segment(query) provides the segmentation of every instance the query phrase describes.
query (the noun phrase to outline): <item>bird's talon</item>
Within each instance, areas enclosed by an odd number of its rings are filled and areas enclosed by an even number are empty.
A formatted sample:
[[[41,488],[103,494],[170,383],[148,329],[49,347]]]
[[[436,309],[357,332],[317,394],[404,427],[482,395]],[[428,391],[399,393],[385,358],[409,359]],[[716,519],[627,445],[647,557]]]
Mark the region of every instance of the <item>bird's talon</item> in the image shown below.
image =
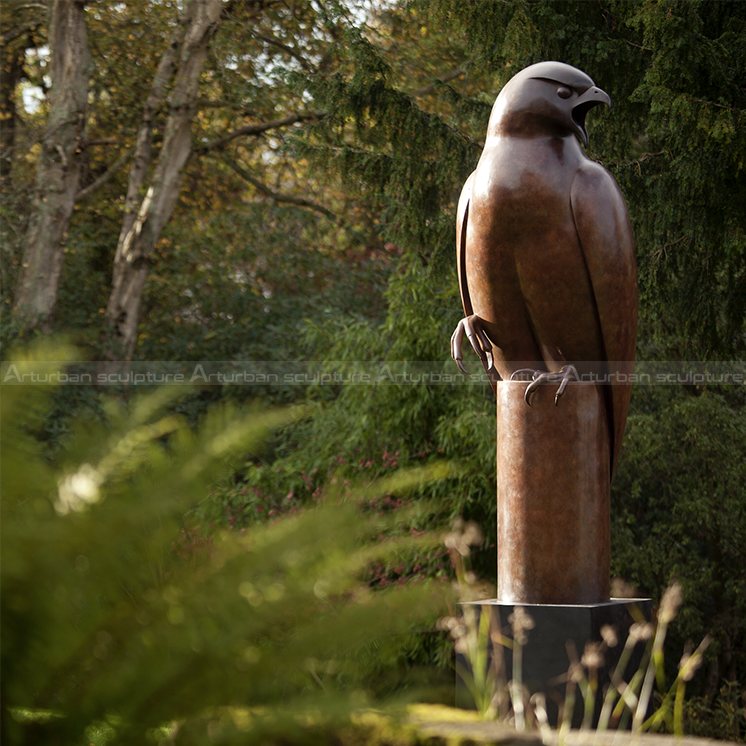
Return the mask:
[[[563,377],[563,378],[557,391],[554,400],[555,406],[558,406],[558,400],[563,394],[569,380],[570,380],[567,376]]]
[[[516,374],[531,372],[533,376],[524,394],[524,399],[528,406],[532,406],[530,400],[539,386],[545,383],[553,383],[559,381],[560,385],[554,399],[555,406],[557,406],[559,398],[563,395],[568,383],[572,380],[579,380],[579,376],[575,367],[571,365],[565,365],[558,373],[551,373],[538,370],[526,369],[521,369],[514,372],[510,378],[514,381]]]
[[[559,398],[563,395],[568,383],[571,379],[571,375],[577,381],[577,372],[573,366],[567,366],[566,370],[563,368],[564,373],[559,387],[557,392],[555,396],[555,405],[558,405]]]
[[[451,355],[458,367],[463,373],[469,375],[463,364],[462,349],[462,341],[465,336],[487,370],[493,367],[492,346],[481,325],[482,321],[474,314],[461,320],[457,326],[451,338]]]
[[[530,408],[532,406],[530,400],[541,383],[543,383],[547,375],[539,371],[535,371],[531,383],[528,385],[524,394],[524,399]]]
[[[540,372],[533,369],[524,368],[526,369],[520,369],[516,371],[512,374],[510,379],[511,381],[516,380],[525,380],[523,379],[515,379],[520,374],[531,373],[532,375],[531,380],[535,380],[536,375]]]

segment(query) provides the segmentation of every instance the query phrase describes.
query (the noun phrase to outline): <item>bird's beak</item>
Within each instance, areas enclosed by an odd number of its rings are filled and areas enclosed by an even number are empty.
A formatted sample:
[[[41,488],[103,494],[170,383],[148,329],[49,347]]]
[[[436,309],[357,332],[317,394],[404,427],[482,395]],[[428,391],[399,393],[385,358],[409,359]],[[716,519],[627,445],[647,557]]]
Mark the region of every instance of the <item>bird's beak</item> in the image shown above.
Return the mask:
[[[576,99],[572,111],[572,118],[576,128],[576,132],[586,148],[588,144],[588,136],[585,126],[585,118],[589,110],[595,106],[601,104],[605,104],[609,110],[611,107],[611,100],[607,93],[594,86],[592,86]]]

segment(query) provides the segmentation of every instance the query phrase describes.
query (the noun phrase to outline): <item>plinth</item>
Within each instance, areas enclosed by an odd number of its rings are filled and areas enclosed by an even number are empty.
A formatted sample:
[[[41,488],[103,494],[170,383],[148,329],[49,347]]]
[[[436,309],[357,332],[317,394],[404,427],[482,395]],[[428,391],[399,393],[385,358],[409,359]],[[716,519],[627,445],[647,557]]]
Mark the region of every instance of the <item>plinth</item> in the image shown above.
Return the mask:
[[[592,383],[571,382],[556,406],[554,402],[557,385],[542,385],[534,392],[530,407],[523,401],[528,382],[500,381],[497,386],[497,456],[498,572],[497,601],[507,604],[587,604],[608,602],[610,590],[610,441],[603,387]]]
[[[606,603],[561,605],[547,604],[521,604],[536,626],[527,632],[527,643],[523,646],[521,680],[531,693],[545,693],[550,724],[557,725],[559,709],[565,701],[569,665],[568,642],[574,649],[578,657],[582,656],[586,643],[602,641],[601,629],[605,624],[614,627],[619,643],[605,652],[603,666],[598,669],[598,689],[595,706],[594,723],[600,713],[603,693],[617,665],[631,624],[635,621],[651,620],[651,599],[612,599]],[[477,607],[478,614],[491,613],[491,626],[507,637],[512,638],[511,626],[507,619],[514,610],[514,605],[502,603],[497,599],[468,604]],[[627,683],[641,663],[645,642],[638,642],[622,675]],[[509,681],[517,675],[513,668],[512,651],[503,647],[504,680]],[[463,681],[457,676],[457,704],[466,707],[473,706]],[[580,725],[583,715],[582,697],[576,688],[576,702],[572,720],[575,728]],[[468,662],[461,660],[459,664],[469,670]],[[496,653],[490,646],[490,658]]]
[[[650,599],[610,599],[610,504],[611,448],[607,397],[610,391],[595,383],[570,382],[555,406],[556,383],[538,386],[528,406],[524,398],[528,382],[502,381],[497,384],[497,543],[498,569],[497,599],[477,603],[480,614],[491,613],[491,627],[512,638],[508,617],[517,605],[523,606],[535,624],[522,651],[522,681],[531,693],[544,692],[550,721],[556,724],[560,705],[565,701],[569,663],[568,647],[579,660],[588,642],[601,642],[601,628],[607,624],[615,629],[620,644],[605,651],[605,665],[597,671],[599,686],[595,709],[598,718],[603,690],[617,664],[631,623],[651,618]],[[644,646],[638,646],[624,673],[626,682],[640,663]],[[517,676],[512,667],[512,652],[506,648],[501,652],[505,660],[504,677],[507,682]],[[583,710],[578,693],[572,721],[579,726]],[[468,695],[457,678],[457,701],[464,703]],[[468,671],[468,661],[461,661]]]

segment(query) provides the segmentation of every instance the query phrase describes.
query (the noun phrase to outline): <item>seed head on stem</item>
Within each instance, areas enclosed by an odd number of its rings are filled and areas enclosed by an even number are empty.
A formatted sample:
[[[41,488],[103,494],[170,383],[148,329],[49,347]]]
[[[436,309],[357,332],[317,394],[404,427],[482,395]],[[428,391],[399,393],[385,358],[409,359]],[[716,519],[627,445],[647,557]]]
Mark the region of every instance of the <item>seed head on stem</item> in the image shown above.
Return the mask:
[[[527,641],[526,631],[534,628],[535,623],[532,617],[526,612],[524,608],[520,606],[516,606],[513,613],[508,617],[508,621],[511,625],[513,632],[514,640],[520,644],[525,645]]]

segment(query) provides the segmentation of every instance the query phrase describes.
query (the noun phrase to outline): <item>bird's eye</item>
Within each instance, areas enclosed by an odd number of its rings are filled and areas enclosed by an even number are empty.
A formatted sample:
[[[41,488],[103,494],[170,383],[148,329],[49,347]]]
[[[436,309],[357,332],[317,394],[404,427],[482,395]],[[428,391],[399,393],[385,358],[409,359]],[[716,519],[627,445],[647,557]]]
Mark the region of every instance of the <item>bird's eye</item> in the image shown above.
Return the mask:
[[[557,90],[557,95],[563,99],[567,99],[571,97],[572,93],[571,89],[565,86],[560,86]]]

